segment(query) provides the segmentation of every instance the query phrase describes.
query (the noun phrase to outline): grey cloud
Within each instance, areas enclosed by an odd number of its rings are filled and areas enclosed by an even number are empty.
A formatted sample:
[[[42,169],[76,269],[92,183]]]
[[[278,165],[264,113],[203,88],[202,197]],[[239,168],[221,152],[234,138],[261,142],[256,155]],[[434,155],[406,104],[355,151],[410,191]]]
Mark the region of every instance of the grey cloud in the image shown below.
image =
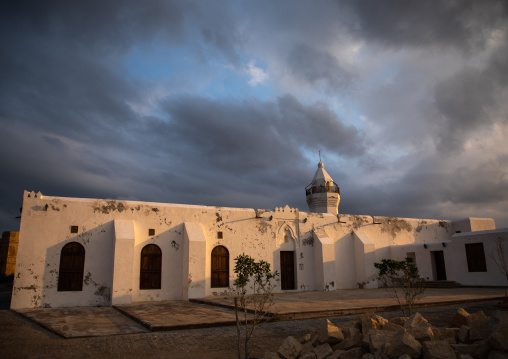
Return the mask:
[[[349,12],[349,17],[343,18],[350,32],[359,38],[378,42],[384,45],[400,47],[407,46],[434,46],[447,47],[451,46],[457,49],[469,52],[484,46],[486,38],[489,34],[489,29],[494,29],[506,22],[506,18],[508,14],[508,5],[504,0],[480,1],[466,0],[450,1],[446,0],[432,1],[412,1],[398,0],[384,1],[352,0],[339,3],[343,9]]]
[[[461,149],[466,139],[477,130],[490,126],[497,121],[508,122],[506,118],[492,115],[497,109],[506,105],[506,87],[508,83],[508,47],[506,44],[494,52],[483,69],[471,68],[465,68],[453,76],[438,83],[435,89],[436,109],[439,115],[432,120],[439,124],[439,132],[436,136],[439,138],[438,149],[445,151],[456,151]]]
[[[339,64],[337,59],[329,53],[325,51],[319,50],[312,46],[301,43],[297,43],[290,52],[288,58],[288,65],[294,77],[302,79],[307,83],[317,88],[322,87],[329,93],[337,92],[342,93],[346,91],[351,86],[354,76],[347,71]]]

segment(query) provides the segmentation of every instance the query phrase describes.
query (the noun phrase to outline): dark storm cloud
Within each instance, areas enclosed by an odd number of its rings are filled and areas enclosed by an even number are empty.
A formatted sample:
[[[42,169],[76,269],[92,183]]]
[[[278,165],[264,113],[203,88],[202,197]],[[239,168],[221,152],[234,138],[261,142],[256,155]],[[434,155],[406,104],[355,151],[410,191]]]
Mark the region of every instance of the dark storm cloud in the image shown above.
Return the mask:
[[[289,161],[293,166],[303,159],[301,147],[316,151],[323,148],[333,153],[360,156],[365,150],[361,132],[352,127],[346,126],[326,104],[318,103],[311,105],[302,105],[294,96],[287,95],[274,102],[263,102],[253,99],[236,102],[220,102],[198,97],[183,97],[167,100],[165,108],[169,115],[169,122],[156,122],[154,130],[163,136],[168,136],[173,147],[188,155],[193,154],[195,160],[213,164],[209,167],[236,173],[244,173],[262,169],[267,171]]]
[[[507,123],[508,119],[503,116],[495,116],[496,109],[507,105],[508,95],[506,88],[508,84],[508,45],[505,44],[494,52],[483,69],[471,68],[465,68],[455,75],[437,84],[435,91],[436,107],[440,116],[434,119],[440,123],[440,131],[437,135],[440,140],[438,148],[445,151],[461,149],[468,137],[478,130],[492,125],[497,122]]]
[[[326,51],[321,51],[307,44],[297,43],[290,52],[288,58],[288,65],[294,77],[303,79],[307,83],[316,88],[324,87],[326,91],[331,93],[336,92],[345,92],[350,87],[354,76],[344,69],[338,62],[336,58]]]
[[[352,0],[339,2],[343,9],[348,10],[350,16],[343,18],[350,32],[360,39],[374,41],[384,45],[400,47],[405,46],[432,46],[453,47],[457,49],[468,51],[484,46],[488,30],[497,28],[504,20],[508,14],[508,3],[503,0],[487,0],[483,1],[465,0],[450,1],[446,0],[425,1],[413,0],[394,0],[384,1]]]

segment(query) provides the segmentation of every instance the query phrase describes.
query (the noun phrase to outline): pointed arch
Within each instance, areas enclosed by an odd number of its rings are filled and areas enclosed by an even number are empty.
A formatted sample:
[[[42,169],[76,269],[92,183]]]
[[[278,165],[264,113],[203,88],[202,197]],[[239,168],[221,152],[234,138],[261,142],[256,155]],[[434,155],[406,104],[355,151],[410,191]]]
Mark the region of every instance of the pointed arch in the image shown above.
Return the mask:
[[[83,278],[85,255],[85,249],[80,243],[74,242],[69,242],[61,249],[59,272],[57,291],[82,291],[83,283]]]
[[[220,245],[215,247],[212,251],[211,256],[211,288],[218,288],[229,287],[229,252],[226,247]]]
[[[153,244],[149,244],[142,248],[141,252],[140,275],[140,289],[161,289],[161,276],[162,258],[162,254],[161,250],[157,245]]]

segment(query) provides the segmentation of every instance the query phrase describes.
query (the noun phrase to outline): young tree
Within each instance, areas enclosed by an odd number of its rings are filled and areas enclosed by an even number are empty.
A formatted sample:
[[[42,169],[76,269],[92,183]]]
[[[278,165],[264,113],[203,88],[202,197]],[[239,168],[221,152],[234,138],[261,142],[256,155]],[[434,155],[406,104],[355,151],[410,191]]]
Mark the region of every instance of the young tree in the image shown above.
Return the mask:
[[[496,246],[493,252],[493,258],[496,264],[501,272],[505,277],[508,282],[508,246],[508,242],[506,238],[498,237],[496,241]]]
[[[391,296],[396,300],[405,316],[410,316],[413,312],[415,304],[424,296],[424,280],[419,276],[418,269],[415,264],[413,258],[408,257],[403,261],[397,261],[390,259],[382,259],[380,263],[373,263],[380,273],[378,278]]]
[[[273,307],[273,291],[275,284],[271,282],[278,276],[278,272],[271,273],[270,264],[262,260],[258,262],[248,255],[243,254],[235,258],[235,267],[234,272],[237,276],[233,284],[235,293],[234,299],[238,342],[237,341],[238,359],[248,358],[250,352],[249,341],[256,327],[268,321],[271,317],[270,309]],[[242,341],[244,348],[244,355],[242,358]]]

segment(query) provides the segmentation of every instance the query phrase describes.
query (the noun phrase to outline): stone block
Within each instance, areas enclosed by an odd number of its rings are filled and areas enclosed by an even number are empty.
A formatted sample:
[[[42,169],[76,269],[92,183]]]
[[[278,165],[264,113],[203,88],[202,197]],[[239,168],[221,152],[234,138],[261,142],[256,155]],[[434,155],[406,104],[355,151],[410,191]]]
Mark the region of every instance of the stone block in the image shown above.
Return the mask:
[[[277,353],[273,352],[265,352],[263,356],[263,359],[280,359],[280,358]]]
[[[491,348],[487,341],[488,340],[481,340],[474,343],[478,345],[476,350],[475,351],[472,356],[475,358],[481,358],[479,359],[488,358]]]
[[[390,331],[381,330],[379,331],[373,331],[369,332],[369,348],[371,353],[375,353],[377,350],[381,350],[384,344],[390,341],[391,338],[395,335],[396,335],[396,332]]]
[[[313,352],[314,347],[312,343],[311,342],[307,342],[303,344],[302,343],[302,348],[300,354],[301,356],[310,352]]]
[[[496,311],[492,318],[492,322],[493,328],[494,331],[502,327],[508,327],[508,311],[498,311],[500,310]]]
[[[339,359],[342,354],[346,352],[345,350],[336,350],[326,359]]]
[[[374,354],[370,353],[364,353],[362,357],[360,358],[363,359],[375,359],[374,356]]]
[[[389,331],[398,332],[404,330],[403,326],[390,322],[388,322],[384,324],[382,328],[383,331]]]
[[[492,350],[489,354],[488,359],[507,359],[508,357],[508,353],[494,350]]]
[[[459,341],[466,344],[470,342],[469,337],[469,327],[465,325],[462,325],[459,331],[458,335]]]
[[[323,344],[315,348],[314,349],[313,351],[316,356],[317,359],[322,359],[326,358],[332,354],[333,352],[332,348],[331,348],[330,344],[326,343]]]
[[[373,330],[377,330],[381,328],[381,326],[379,322],[375,313],[365,313],[367,314],[363,314],[360,316],[356,318],[359,319],[361,323],[361,330],[364,335],[370,330],[375,329]]]
[[[469,319],[470,337],[470,341],[475,341],[485,339],[489,336],[490,332],[490,318],[484,317],[482,318],[477,318],[470,320]]]
[[[448,326],[452,328],[459,328],[463,325],[467,325],[467,318],[468,318],[470,314],[462,308],[459,308],[450,321]]]
[[[317,359],[317,357],[315,353],[313,352],[309,352],[305,354],[299,356],[299,359]]]
[[[394,317],[389,319],[390,322],[401,326],[404,326],[407,321],[408,321],[409,317]]]
[[[468,355],[473,356],[474,352],[478,349],[479,345],[477,344],[451,344],[450,346],[455,353],[458,358],[461,355]]]
[[[467,325],[470,326],[471,321],[487,318],[483,311],[478,311],[474,313],[469,315],[467,319]]]
[[[285,339],[283,343],[280,347],[277,353],[282,359],[293,359],[297,358],[300,353],[302,349],[302,345],[300,344],[298,340],[291,336],[290,336]]]
[[[332,324],[329,320],[325,320],[318,329],[317,334],[317,341],[321,344],[327,343],[331,345],[334,345],[344,340],[344,337],[341,330],[336,326]]]
[[[357,334],[346,339],[338,344],[337,344],[333,346],[333,350],[347,350],[351,349],[355,347],[360,347],[365,344],[362,343],[363,339],[363,335],[361,334]]]
[[[304,335],[304,336],[300,338],[299,342],[302,344],[307,343],[305,342],[310,342],[310,341],[312,338],[311,334],[308,334]]]
[[[488,338],[487,341],[490,347],[491,347],[495,350],[504,351],[508,352],[508,324],[507,326],[501,327],[492,332]],[[508,358],[508,353],[507,356]]]
[[[420,355],[422,346],[413,336],[406,332],[400,332],[396,333],[388,343],[387,348],[387,354],[391,359],[396,359],[405,354],[409,355],[413,358],[418,358]]]
[[[360,347],[359,347],[348,350],[339,357],[341,359],[362,359],[363,354],[365,353],[364,349]]]
[[[474,359],[473,357],[467,354],[462,354],[456,358],[460,359]]]
[[[427,323],[427,320],[419,313],[413,313],[415,314],[411,315],[404,325],[404,328],[411,328],[416,327],[422,324],[423,323]]]
[[[456,328],[438,328],[439,330],[440,336],[440,340],[445,340],[449,342],[451,344],[455,344],[457,343],[458,335],[458,331],[460,331]]]
[[[434,340],[434,334],[432,330],[429,326],[421,325],[420,326],[409,328],[408,331],[413,337],[421,343],[425,342],[426,341]]]
[[[447,341],[439,340],[441,341],[427,341],[423,343],[422,349],[423,359],[456,359],[455,353]]]

